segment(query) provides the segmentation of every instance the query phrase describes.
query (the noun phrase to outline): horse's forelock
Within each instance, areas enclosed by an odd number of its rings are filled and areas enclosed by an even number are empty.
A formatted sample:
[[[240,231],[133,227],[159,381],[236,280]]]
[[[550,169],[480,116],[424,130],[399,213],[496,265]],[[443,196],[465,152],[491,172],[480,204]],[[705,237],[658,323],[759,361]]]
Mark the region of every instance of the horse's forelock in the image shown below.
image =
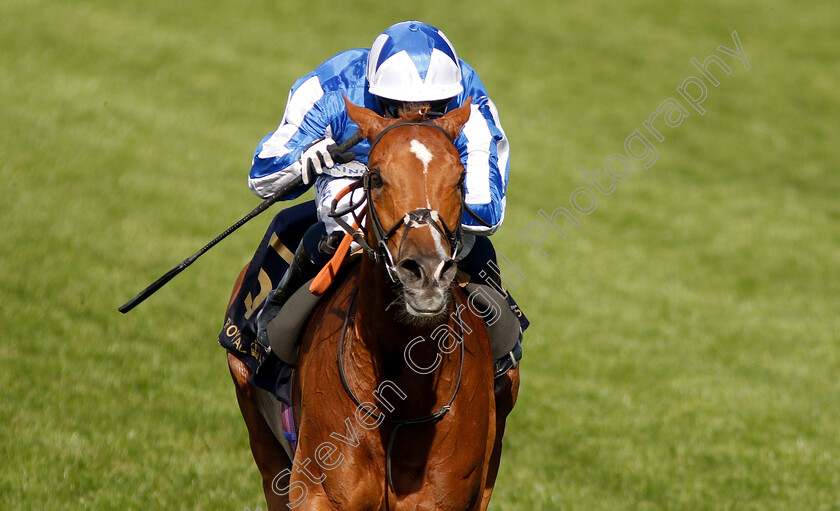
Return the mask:
[[[412,122],[424,120],[426,119],[430,111],[430,107],[428,103],[416,103],[412,102],[410,103],[406,103],[398,110],[399,120],[411,121]]]

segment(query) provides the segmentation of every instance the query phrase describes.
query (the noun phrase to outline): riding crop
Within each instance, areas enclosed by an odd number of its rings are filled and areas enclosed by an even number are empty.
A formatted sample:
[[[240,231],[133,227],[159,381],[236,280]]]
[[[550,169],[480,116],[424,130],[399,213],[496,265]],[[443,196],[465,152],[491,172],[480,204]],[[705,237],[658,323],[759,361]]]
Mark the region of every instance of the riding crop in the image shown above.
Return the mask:
[[[302,176],[298,175],[291,180],[273,195],[267,198],[249,213],[234,224],[199,250],[163,275],[123,305],[118,310],[123,314],[127,313],[166,284],[173,278],[189,266],[199,257],[243,225],[264,211],[292,190],[303,183]],[[346,163],[341,155],[363,140],[364,136],[359,132],[357,132],[340,144],[329,149],[333,160],[339,163]]]

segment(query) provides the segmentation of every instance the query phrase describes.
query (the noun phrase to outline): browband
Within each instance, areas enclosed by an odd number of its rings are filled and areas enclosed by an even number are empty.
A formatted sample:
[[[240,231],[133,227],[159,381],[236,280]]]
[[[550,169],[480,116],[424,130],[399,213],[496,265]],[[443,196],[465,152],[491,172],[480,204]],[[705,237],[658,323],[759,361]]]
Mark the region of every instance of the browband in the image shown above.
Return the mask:
[[[370,145],[369,154],[385,134],[396,128],[406,126],[431,126],[438,129],[446,136],[449,141],[454,143],[454,140],[444,128],[433,122],[426,120],[420,121],[400,121],[386,128],[381,132],[372,140]]]

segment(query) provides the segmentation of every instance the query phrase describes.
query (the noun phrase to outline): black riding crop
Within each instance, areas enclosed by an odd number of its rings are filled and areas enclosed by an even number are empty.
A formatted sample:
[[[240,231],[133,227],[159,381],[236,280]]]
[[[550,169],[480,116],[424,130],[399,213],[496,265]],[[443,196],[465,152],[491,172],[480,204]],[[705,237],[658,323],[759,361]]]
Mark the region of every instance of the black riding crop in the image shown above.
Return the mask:
[[[267,209],[293,189],[302,184],[302,176],[297,176],[273,195],[265,200],[245,216],[199,250],[163,275],[118,309],[121,313],[125,314],[158,290],[178,274],[189,266],[199,257],[247,222]],[[359,132],[357,132],[340,144],[330,148],[331,157],[338,163],[346,163],[347,159],[342,157],[354,146],[363,140],[364,136]],[[349,156],[350,160],[356,155]]]

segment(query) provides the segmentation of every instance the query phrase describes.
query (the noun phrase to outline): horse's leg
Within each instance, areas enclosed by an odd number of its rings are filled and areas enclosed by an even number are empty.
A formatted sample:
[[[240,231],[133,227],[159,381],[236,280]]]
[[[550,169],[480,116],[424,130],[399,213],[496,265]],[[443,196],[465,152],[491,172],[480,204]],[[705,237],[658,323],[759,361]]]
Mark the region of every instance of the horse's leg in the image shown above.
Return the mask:
[[[494,446],[489,464],[488,472],[480,510],[487,509],[499,469],[506,418],[513,408],[517,399],[519,387],[519,368],[508,370],[506,375],[499,378],[495,382],[499,389],[495,394],[496,406],[496,430]]]
[[[292,468],[292,463],[287,454],[277,440],[260,412],[257,400],[256,390],[248,381],[250,374],[247,366],[229,352],[228,361],[231,374],[235,384],[237,401],[248,430],[251,450],[257,466],[261,474],[268,510],[273,511],[285,510],[289,501],[288,496],[280,496],[272,490],[272,482],[277,475],[284,470]]]

